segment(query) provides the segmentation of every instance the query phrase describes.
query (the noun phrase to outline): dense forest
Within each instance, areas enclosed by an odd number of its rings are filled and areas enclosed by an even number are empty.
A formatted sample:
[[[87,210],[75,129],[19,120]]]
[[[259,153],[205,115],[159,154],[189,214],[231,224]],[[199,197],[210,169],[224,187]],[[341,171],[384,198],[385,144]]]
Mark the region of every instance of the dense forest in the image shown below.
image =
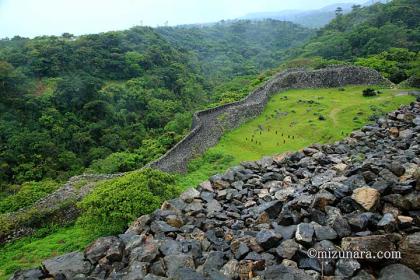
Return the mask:
[[[235,21],[224,21],[203,27],[194,25],[174,27],[164,27],[158,28],[155,30],[172,44],[191,53],[198,58],[198,61],[202,68],[202,73],[214,83],[220,84],[228,79],[236,76],[253,75],[260,73],[265,69],[277,67],[283,60],[285,50],[300,46],[314,34],[314,31],[289,22],[273,20],[254,21],[247,20]]]
[[[19,183],[47,178],[64,178],[80,172],[96,160],[102,159],[115,152],[141,149],[138,154],[139,159],[128,158],[123,164],[149,161],[155,152],[149,149],[165,149],[176,141],[174,134],[180,134],[188,125],[189,111],[206,100],[204,80],[190,64],[187,56],[173,47],[150,28],[134,28],[125,32],[113,32],[76,38],[66,34],[61,37],[43,37],[32,39],[16,38],[2,41],[0,71],[2,96],[0,101],[1,111],[0,134],[1,179],[2,183]],[[159,144],[151,143],[145,148],[148,137]],[[117,153],[114,158],[125,156]]]
[[[3,196],[17,191],[24,182],[51,179],[60,181],[86,170],[105,173],[133,170],[161,155],[188,131],[193,111],[211,104],[235,100],[238,95],[226,95],[220,92],[229,87],[246,89],[247,78],[242,75],[256,74],[263,70],[276,66],[281,59],[279,54],[285,49],[295,46],[310,36],[312,31],[289,23],[268,20],[259,22],[243,21],[226,22],[203,28],[162,28],[136,27],[126,31],[112,32],[76,37],[67,33],[60,36],[47,36],[30,39],[18,37],[0,40],[0,184]],[[227,86],[220,87],[227,80]]]
[[[336,18],[323,28],[317,31],[317,35],[310,40],[303,48],[295,49],[289,57],[312,57],[317,56],[327,59],[332,59],[353,62],[360,65],[372,67],[381,72],[395,83],[399,83],[415,73],[419,74],[420,66],[418,53],[420,49],[420,30],[418,17],[420,13],[420,3],[415,0],[395,0],[387,4],[377,4],[367,7],[353,6],[352,12],[344,15],[338,11]]]

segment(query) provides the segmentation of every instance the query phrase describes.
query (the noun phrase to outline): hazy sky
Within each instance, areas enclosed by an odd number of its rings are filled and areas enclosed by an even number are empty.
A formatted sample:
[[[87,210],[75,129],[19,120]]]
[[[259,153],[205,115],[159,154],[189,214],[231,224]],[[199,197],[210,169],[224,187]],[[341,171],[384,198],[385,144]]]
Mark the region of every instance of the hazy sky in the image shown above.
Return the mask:
[[[167,20],[170,25],[210,22],[225,19],[232,19],[243,16],[247,13],[265,11],[277,11],[287,9],[313,9],[339,2],[365,2],[361,0],[0,0],[0,38],[18,36],[32,37],[40,35],[58,35],[67,32],[78,35],[83,34],[125,29],[140,24],[152,26],[164,25]]]

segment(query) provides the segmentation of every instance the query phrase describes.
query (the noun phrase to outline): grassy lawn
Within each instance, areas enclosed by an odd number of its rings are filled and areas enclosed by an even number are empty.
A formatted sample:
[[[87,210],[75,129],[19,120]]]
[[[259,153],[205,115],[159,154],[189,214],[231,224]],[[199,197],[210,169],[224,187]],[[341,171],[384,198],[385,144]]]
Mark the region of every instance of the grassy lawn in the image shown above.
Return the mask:
[[[292,90],[273,96],[260,116],[225,134],[217,145],[209,150],[201,157],[193,161],[189,173],[178,177],[179,185],[183,187],[193,186],[208,178],[208,177],[242,161],[257,160],[264,156],[279,154],[289,151],[295,151],[314,143],[324,143],[333,142],[345,137],[352,131],[361,127],[367,123],[372,115],[383,115],[387,112],[394,110],[403,104],[408,104],[416,99],[412,96],[398,94],[403,91],[399,89],[379,89],[382,93],[374,97],[362,97],[362,91],[367,86],[351,86],[342,91],[336,88],[322,89]]]
[[[352,131],[361,127],[369,121],[369,117],[373,115],[382,115],[414,100],[412,96],[400,95],[401,90],[395,89],[381,89],[382,93],[375,97],[363,97],[361,92],[366,87],[360,86],[346,87],[344,91],[336,89],[301,90],[292,90],[273,96],[262,114],[258,117],[244,124],[239,128],[225,134],[218,145],[210,149],[202,156],[190,162],[190,171],[186,174],[177,176],[178,185],[185,188],[196,185],[211,176],[243,161],[259,159],[263,156],[298,150],[313,143],[325,143],[335,141],[346,136]],[[7,279],[16,269],[23,268],[36,267],[45,259],[68,252],[84,248],[88,243],[97,238],[97,234],[87,231],[77,226],[72,226],[56,230],[45,236],[38,232],[38,237],[25,238],[9,244],[0,248],[0,280]],[[324,120],[320,120],[321,114]]]

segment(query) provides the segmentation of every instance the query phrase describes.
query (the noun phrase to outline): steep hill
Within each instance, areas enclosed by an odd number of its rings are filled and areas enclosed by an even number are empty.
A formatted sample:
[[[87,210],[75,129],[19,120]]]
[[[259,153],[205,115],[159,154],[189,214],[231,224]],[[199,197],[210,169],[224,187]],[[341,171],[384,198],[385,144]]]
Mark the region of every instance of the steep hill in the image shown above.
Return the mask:
[[[396,107],[402,103],[407,103],[413,100],[412,96],[400,94],[398,90],[381,89],[382,95],[375,97],[361,97],[362,87],[349,87],[344,90],[332,89],[307,90],[286,92],[287,100],[280,95],[275,96],[263,112],[261,117],[226,135],[220,144],[203,156],[191,162],[187,174],[173,177],[167,175],[147,174],[147,184],[141,171],[126,174],[118,179],[99,182],[92,193],[79,204],[82,208],[82,215],[75,225],[62,229],[44,223],[44,229],[39,221],[48,218],[48,212],[36,213],[30,209],[16,222],[18,227],[41,227],[35,237],[22,239],[6,245],[0,250],[0,261],[5,264],[0,267],[0,277],[14,271],[18,267],[33,267],[33,263],[39,262],[55,252],[63,253],[80,248],[95,237],[121,231],[136,216],[153,211],[174,186],[178,191],[195,185],[217,172],[221,172],[239,161],[257,158],[261,154],[272,153],[298,149],[309,143],[335,140],[341,137],[352,129],[366,122],[371,113],[381,114]],[[298,71],[296,75],[281,78],[279,84],[288,87],[288,82],[293,83],[296,77],[301,74],[300,83],[306,82],[311,83],[311,76]],[[312,122],[307,122],[311,129],[305,127],[306,121],[299,122],[295,127],[290,127],[290,119],[296,116],[300,119],[313,118]],[[358,75],[347,73],[347,81],[354,81],[355,76],[365,80],[369,75],[364,74]],[[315,75],[316,80],[312,80],[312,84],[329,81],[323,79],[324,75]],[[2,229],[4,234],[5,227],[9,222],[6,215],[2,215]],[[287,144],[275,140],[275,129],[281,132],[276,135],[283,140],[287,140]],[[278,87],[271,83],[273,95]],[[77,190],[86,189],[82,181]],[[253,133],[256,139],[245,139]],[[344,79],[336,79],[334,83],[341,83]],[[319,114],[325,115],[325,120],[319,119]],[[260,136],[258,124],[263,124]],[[326,128],[327,123],[336,129]],[[309,133],[315,128],[320,128],[313,133]],[[225,119],[229,123],[233,124],[236,122]],[[290,107],[297,107],[295,113]],[[242,110],[244,115],[251,113]],[[323,70],[316,72],[329,73]],[[282,112],[287,111],[288,117]],[[290,137],[285,136],[286,130]],[[335,77],[340,75],[325,75]],[[339,121],[334,124],[334,119]],[[46,218],[41,216],[47,214]]]
[[[419,30],[420,21],[418,20],[420,13],[420,5],[418,1],[412,0],[395,0],[387,4],[383,4],[379,3],[368,7],[354,9],[351,13],[337,17],[318,32],[316,37],[312,38],[300,51],[304,56],[320,56],[324,58],[343,60],[375,54],[394,48],[406,48],[417,53],[420,49]]]
[[[312,38],[302,47],[287,51],[288,55],[289,65],[304,67],[312,66],[319,67],[326,64],[334,64],[349,63],[369,67],[381,72],[385,77],[397,84],[411,77],[408,84],[419,87],[420,77],[420,39],[419,31],[420,25],[419,17],[420,13],[420,5],[418,1],[408,0],[395,0],[386,4],[378,3],[368,7],[356,7],[348,14],[336,16],[329,24],[317,31],[317,35]]]

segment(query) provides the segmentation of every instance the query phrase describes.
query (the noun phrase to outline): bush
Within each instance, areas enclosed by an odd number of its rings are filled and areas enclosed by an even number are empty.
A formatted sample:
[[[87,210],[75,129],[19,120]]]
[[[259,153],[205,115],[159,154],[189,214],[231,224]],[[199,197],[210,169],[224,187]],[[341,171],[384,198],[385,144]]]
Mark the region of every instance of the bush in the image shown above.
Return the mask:
[[[141,156],[133,153],[123,152],[117,152],[112,154],[111,154],[105,158],[93,161],[89,169],[95,172],[102,173],[108,173],[125,172],[134,170],[141,167],[142,163]]]
[[[325,116],[321,115],[319,115],[318,119],[322,121],[326,120]]]
[[[380,72],[386,78],[387,78],[394,83],[398,84],[405,80],[409,77],[409,74],[417,70],[415,70],[418,64],[418,54],[415,53],[403,48],[392,48],[387,51],[372,56],[361,58],[357,58],[355,64],[361,66],[369,67],[374,69]]]
[[[5,213],[12,212],[24,207],[28,207],[38,200],[42,198],[51,193],[57,189],[59,185],[57,182],[50,180],[46,180],[39,182],[27,182],[22,185],[16,194],[10,195],[0,201],[0,213]]]
[[[4,214],[0,214],[0,241],[8,235],[13,228],[13,224],[8,216]]]
[[[366,88],[368,89],[363,90],[363,96],[366,97],[376,96],[377,94],[377,93],[374,89],[370,88]]]
[[[104,234],[111,234],[122,231],[128,224],[138,217],[144,214],[150,213],[159,207],[162,202],[178,194],[175,184],[175,176],[152,169],[145,169],[128,174],[122,177],[100,183],[95,189],[78,204],[82,211],[82,214],[77,221],[79,225],[86,227]]]

